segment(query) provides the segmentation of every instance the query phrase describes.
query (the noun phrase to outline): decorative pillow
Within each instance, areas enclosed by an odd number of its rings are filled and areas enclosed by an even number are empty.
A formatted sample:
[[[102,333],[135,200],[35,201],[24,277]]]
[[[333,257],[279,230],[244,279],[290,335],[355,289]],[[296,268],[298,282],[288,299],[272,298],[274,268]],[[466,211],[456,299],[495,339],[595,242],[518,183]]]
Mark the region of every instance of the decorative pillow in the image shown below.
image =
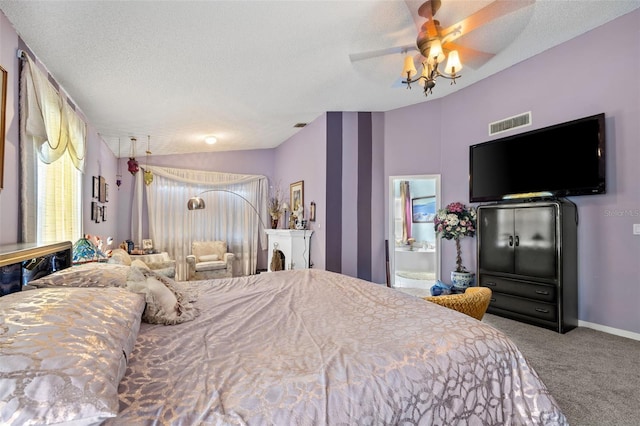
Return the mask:
[[[94,262],[67,268],[30,282],[30,286],[41,288],[48,287],[126,287],[127,275],[129,271],[129,266],[114,264]]]
[[[131,266],[133,266],[144,269],[150,269],[148,265],[146,263],[141,260],[137,259],[136,259],[131,262]]]
[[[48,288],[13,293],[0,299],[0,397],[0,424],[49,424],[96,425],[116,416],[119,410],[118,385],[126,370],[126,362],[132,350],[137,336],[144,307],[144,298],[121,288]]]
[[[215,261],[219,260],[219,255],[217,254],[213,254],[211,255],[203,255],[198,258],[198,261],[201,262]]]
[[[127,280],[127,288],[131,291],[145,295],[146,305],[144,312],[142,316],[142,320],[149,323],[170,325],[177,324],[192,320],[200,314],[199,309],[192,305],[190,300],[194,294],[189,295],[180,290],[178,285],[171,279],[146,268],[140,268],[132,265]]]
[[[108,261],[108,263],[125,265],[130,267],[131,263],[131,258],[127,251],[120,248],[112,250],[111,256]]]

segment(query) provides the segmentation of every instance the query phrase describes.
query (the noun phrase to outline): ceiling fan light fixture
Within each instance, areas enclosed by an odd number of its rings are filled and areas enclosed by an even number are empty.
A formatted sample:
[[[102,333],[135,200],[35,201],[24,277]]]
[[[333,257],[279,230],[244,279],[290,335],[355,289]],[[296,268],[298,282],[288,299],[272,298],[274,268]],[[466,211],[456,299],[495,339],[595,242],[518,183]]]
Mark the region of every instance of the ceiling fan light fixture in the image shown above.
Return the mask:
[[[412,79],[417,73],[417,70],[414,63],[413,58],[411,55],[407,55],[404,60],[404,65],[402,73],[402,77],[408,77],[408,79]]]
[[[453,49],[449,54],[446,67],[445,68],[445,72],[453,77],[463,68],[462,64],[460,60],[458,51]]]
[[[428,53],[427,61],[430,65],[434,65],[439,63],[443,61],[445,57],[440,39],[436,38],[430,42],[429,52]]]

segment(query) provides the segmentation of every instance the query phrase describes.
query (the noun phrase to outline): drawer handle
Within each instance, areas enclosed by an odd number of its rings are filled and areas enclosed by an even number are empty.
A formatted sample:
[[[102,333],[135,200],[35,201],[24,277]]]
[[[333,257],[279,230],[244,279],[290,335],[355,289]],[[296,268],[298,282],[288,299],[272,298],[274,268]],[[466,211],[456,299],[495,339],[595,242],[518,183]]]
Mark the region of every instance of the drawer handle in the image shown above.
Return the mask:
[[[549,295],[549,292],[548,291],[536,290],[536,294],[545,295]]]
[[[496,283],[494,282],[485,282],[484,285],[489,286],[496,286]]]
[[[549,310],[540,308],[535,308],[535,311],[542,313],[549,313]]]

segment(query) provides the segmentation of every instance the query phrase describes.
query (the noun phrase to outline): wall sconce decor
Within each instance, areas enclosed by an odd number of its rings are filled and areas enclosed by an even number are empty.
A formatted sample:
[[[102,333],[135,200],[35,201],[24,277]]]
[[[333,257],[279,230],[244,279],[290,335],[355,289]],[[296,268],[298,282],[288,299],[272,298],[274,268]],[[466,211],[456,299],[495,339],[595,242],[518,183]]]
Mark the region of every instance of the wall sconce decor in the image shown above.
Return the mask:
[[[310,204],[309,221],[314,222],[316,221],[316,204],[313,200]]]

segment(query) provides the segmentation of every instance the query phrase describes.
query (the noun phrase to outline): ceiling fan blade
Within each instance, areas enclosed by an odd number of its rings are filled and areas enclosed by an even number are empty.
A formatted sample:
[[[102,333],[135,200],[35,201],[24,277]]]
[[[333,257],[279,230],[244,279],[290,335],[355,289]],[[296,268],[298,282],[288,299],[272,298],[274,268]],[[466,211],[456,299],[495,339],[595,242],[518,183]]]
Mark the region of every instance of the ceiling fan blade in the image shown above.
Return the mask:
[[[528,6],[534,4],[536,0],[496,0],[468,17],[442,30],[441,35],[449,42],[453,41],[464,34],[467,34],[495,19],[504,16]]]
[[[404,53],[418,50],[415,44],[411,45],[398,46],[382,49],[371,51],[352,54],[349,54],[350,61],[354,62],[374,58],[394,54]]]
[[[492,58],[496,55],[495,54],[481,51],[474,49],[468,48],[458,44],[454,43],[447,43],[444,49],[447,53],[452,50],[457,50],[460,56],[460,59],[463,65],[464,66],[468,66],[473,69],[478,69]]]
[[[438,32],[437,27],[435,23],[434,17],[436,13],[439,9],[441,4],[441,0],[428,0],[419,7],[418,11],[418,15],[426,19],[426,21],[420,26],[420,30],[425,32],[429,38],[438,36]]]

